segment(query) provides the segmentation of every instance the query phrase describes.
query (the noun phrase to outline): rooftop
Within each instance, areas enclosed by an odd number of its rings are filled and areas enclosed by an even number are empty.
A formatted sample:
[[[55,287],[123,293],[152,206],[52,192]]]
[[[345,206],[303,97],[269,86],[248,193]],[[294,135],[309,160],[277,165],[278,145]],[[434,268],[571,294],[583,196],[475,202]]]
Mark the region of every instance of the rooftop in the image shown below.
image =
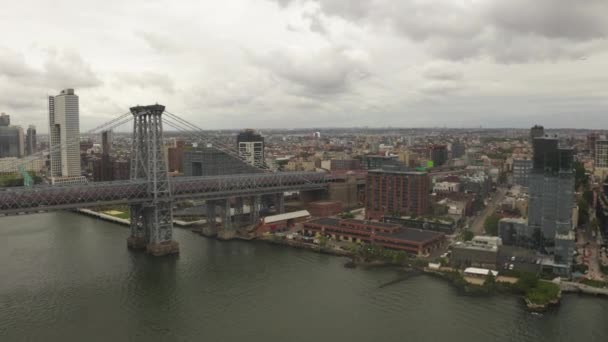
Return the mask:
[[[264,223],[270,223],[282,221],[292,219],[305,217],[309,217],[310,213],[306,210],[302,210],[298,211],[286,213],[264,217]]]
[[[395,238],[410,241],[421,243],[433,240],[442,236],[445,234],[427,230],[408,228],[402,228],[399,232],[391,233],[378,233],[375,235],[384,237]]]
[[[379,173],[394,174],[413,175],[424,175],[428,174],[427,172],[415,171],[398,170],[380,169],[372,169],[374,170],[369,170],[368,173]]]

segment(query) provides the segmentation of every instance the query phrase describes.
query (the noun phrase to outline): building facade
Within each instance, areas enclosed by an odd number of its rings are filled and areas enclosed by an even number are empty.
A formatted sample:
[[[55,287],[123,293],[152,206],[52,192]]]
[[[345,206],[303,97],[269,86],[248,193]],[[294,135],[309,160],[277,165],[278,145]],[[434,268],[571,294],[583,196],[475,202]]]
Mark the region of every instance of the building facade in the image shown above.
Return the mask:
[[[456,142],[452,143],[452,158],[460,158],[464,157],[466,152],[464,143],[459,142]]]
[[[595,140],[594,153],[594,161],[595,167],[600,168],[608,168],[608,140],[604,139]]]
[[[528,220],[530,226],[540,229],[546,245],[552,245],[556,234],[568,234],[572,227],[572,213],[575,206],[573,160],[573,149],[560,146],[556,136],[546,136],[539,138],[535,138],[533,146],[534,151],[533,164],[529,181],[529,190],[530,194]]]
[[[61,177],[81,177],[80,148],[79,111],[79,97],[74,93],[74,89],[64,89],[56,96],[49,97],[50,147],[51,151],[50,156],[51,167],[50,168],[52,178]]]
[[[366,217],[369,219],[380,219],[386,215],[399,216],[424,215],[429,212],[429,200],[430,180],[427,172],[398,171],[376,170],[369,170],[366,181],[366,197],[365,201]]]
[[[445,145],[433,145],[430,149],[430,158],[433,162],[433,166],[436,167],[442,166],[446,164],[448,160],[448,153],[447,146]]]
[[[37,145],[36,128],[34,125],[30,125],[27,130],[26,139],[26,148],[25,146],[26,151],[26,155],[31,155],[37,152]]]
[[[529,178],[532,168],[533,164],[531,159],[514,159],[512,164],[513,180],[513,184],[518,185],[525,187],[529,187]]]
[[[265,159],[264,150],[264,138],[253,130],[252,129],[248,129],[244,131],[239,133],[237,137],[237,149],[240,156],[251,165],[259,167],[263,166],[265,164],[264,157]]]
[[[0,126],[0,158],[15,157],[19,158],[25,155],[24,143],[24,139],[23,128],[16,126]]]
[[[183,164],[184,176],[207,176],[224,175],[248,173],[257,173],[262,171],[255,167],[244,162],[238,158],[225,153],[213,147],[205,147],[184,151]]]

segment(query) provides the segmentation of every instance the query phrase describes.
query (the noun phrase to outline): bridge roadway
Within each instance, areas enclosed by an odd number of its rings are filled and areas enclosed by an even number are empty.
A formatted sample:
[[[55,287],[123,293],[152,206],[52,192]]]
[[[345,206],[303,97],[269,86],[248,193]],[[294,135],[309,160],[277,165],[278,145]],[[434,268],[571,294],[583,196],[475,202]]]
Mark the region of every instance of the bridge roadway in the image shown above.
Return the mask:
[[[45,185],[29,187],[0,188],[0,215],[21,214],[118,204],[127,204],[150,202],[154,199],[150,197],[147,187],[151,185],[146,179],[106,182],[97,182],[75,185]],[[308,172],[277,172],[270,173],[199,177],[178,177],[170,178],[172,196],[173,200],[188,199],[203,199],[212,200],[233,197],[272,194],[290,191],[317,190],[326,188],[327,182],[331,180],[332,176],[322,173]]]

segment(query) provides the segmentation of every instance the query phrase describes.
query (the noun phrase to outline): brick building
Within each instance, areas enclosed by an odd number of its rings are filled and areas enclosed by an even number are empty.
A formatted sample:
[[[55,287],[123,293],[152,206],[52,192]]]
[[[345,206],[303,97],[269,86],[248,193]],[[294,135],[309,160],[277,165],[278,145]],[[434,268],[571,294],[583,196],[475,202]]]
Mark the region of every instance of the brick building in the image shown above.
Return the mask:
[[[441,233],[416,229],[404,228],[398,224],[375,222],[351,219],[320,218],[309,221],[303,223],[303,229],[306,234],[319,234],[327,236],[337,240],[368,243],[391,249],[400,250],[419,255],[427,254],[436,249],[442,247],[445,242],[445,235]]]
[[[366,216],[369,219],[380,219],[386,215],[392,215],[405,216],[416,215],[418,216],[427,214],[429,210],[429,194],[430,182],[428,174],[424,172],[400,171],[374,170],[370,170],[367,175],[366,188],[366,196],[365,200]]]

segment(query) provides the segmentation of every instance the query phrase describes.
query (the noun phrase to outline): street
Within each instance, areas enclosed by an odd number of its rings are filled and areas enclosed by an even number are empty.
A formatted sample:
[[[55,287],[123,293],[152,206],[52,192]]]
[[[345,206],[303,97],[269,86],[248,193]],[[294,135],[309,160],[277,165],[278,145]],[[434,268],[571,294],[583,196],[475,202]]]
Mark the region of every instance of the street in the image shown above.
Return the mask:
[[[470,230],[476,235],[485,235],[484,224],[487,217],[488,217],[496,211],[497,205],[501,203],[505,197],[507,189],[501,187],[497,189],[492,198],[482,213],[474,218],[472,223],[470,226]]]

